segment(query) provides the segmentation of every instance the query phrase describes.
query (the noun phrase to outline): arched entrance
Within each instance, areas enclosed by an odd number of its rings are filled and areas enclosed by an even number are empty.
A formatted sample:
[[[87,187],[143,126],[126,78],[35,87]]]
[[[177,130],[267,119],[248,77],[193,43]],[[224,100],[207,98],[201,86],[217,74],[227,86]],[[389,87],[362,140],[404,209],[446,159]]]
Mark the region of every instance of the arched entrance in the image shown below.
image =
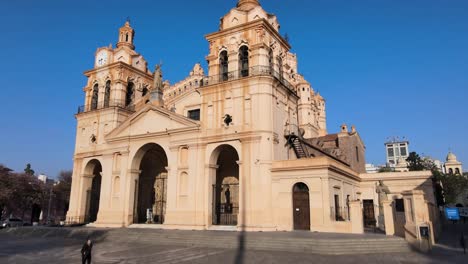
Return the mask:
[[[139,166],[140,174],[135,192],[136,194],[135,200],[134,223],[152,223],[163,224],[166,210],[167,186],[167,172],[166,168],[168,165],[167,157],[163,148],[156,144],[147,144],[140,150],[136,157],[137,159],[141,159]]]
[[[101,177],[102,169],[101,163],[97,160],[93,160],[88,163],[87,169],[90,173],[89,177],[92,177],[91,185],[86,194],[86,209],[85,222],[91,223],[96,221],[99,210],[100,196],[102,176]]]
[[[293,188],[293,210],[294,226],[294,230],[310,230],[310,208],[309,193],[309,189],[307,185],[303,183],[296,183]]]
[[[212,225],[218,225],[237,226],[238,222],[239,208],[239,166],[237,162],[239,158],[237,151],[232,146],[226,145],[222,145],[215,150],[215,155],[218,155],[216,162],[217,167],[216,174],[216,180],[213,186],[212,197],[213,204],[212,213]]]

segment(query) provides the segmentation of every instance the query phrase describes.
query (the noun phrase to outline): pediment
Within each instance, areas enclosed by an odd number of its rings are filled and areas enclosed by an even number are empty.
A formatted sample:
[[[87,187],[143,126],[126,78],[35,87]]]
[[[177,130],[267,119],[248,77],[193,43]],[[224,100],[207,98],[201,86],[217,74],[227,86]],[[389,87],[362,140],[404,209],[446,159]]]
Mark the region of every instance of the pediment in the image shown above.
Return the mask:
[[[120,138],[136,137],[150,134],[169,133],[181,130],[193,128],[195,129],[199,127],[199,122],[190,119],[167,110],[158,106],[148,105],[136,113],[131,116],[123,123],[118,127],[106,135],[106,140],[116,140]]]

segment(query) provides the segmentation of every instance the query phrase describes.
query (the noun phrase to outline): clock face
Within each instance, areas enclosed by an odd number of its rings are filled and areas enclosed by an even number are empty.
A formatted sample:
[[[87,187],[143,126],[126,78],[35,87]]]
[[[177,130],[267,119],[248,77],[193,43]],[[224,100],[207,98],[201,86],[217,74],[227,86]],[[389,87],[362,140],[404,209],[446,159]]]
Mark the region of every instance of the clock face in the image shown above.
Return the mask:
[[[96,65],[99,67],[104,65],[107,64],[108,59],[108,55],[106,51],[103,51],[99,52],[96,58]]]

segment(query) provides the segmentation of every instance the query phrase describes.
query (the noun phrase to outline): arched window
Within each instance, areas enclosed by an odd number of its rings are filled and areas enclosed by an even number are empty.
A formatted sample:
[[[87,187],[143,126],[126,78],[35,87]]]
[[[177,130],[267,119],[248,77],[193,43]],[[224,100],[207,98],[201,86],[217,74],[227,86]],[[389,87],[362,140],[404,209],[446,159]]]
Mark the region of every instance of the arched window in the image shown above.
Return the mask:
[[[451,167],[449,170],[449,174],[453,174],[453,169]]]
[[[243,77],[247,77],[249,74],[249,54],[248,47],[246,46],[242,46],[239,50],[239,64],[240,76]]]
[[[143,97],[147,95],[148,93],[148,89],[145,87],[142,92],[142,95]]]
[[[133,82],[129,82],[127,88],[125,102],[125,107],[129,106],[133,104],[134,89],[134,85]]]
[[[227,51],[222,51],[220,54],[220,79],[223,81],[227,81],[228,79],[228,55]]]
[[[128,34],[127,32],[126,37],[126,41],[127,43],[129,39]]]
[[[110,100],[111,86],[111,81],[107,81],[106,83],[105,92],[104,103],[104,107],[109,107]]]
[[[455,170],[455,174],[460,174],[460,172],[459,168],[456,168]]]
[[[99,88],[98,84],[95,84],[93,88],[92,95],[91,106],[91,110],[96,110],[98,106],[98,100]]]

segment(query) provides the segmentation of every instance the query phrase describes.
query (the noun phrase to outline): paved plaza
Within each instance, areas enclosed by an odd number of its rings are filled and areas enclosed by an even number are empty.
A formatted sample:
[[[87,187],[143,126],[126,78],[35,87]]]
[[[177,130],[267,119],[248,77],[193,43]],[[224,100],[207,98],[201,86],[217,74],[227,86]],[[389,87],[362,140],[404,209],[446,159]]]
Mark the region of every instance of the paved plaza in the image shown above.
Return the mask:
[[[442,245],[435,248],[432,253],[426,255],[411,251],[395,253],[338,255],[322,255],[290,250],[275,250],[271,249],[259,250],[246,246],[241,243],[234,247],[221,245],[211,246],[202,242],[189,245],[185,244],[176,245],[164,242],[163,237],[168,237],[174,234],[184,234],[188,240],[205,233],[196,232],[168,231],[152,234],[159,234],[162,239],[134,239],[136,234],[140,236],[156,231],[148,230],[128,231],[124,230],[122,234],[130,234],[128,240],[124,237],[119,238],[107,236],[97,237],[93,250],[93,263],[237,263],[331,263],[377,263],[381,264],[390,263],[467,263],[468,258],[460,250],[449,245]],[[36,232],[35,236],[0,232],[0,263],[80,263],[80,250],[84,239],[57,236],[52,230],[47,233]],[[309,234],[293,233],[283,233],[274,237],[280,239],[291,238],[291,244],[296,239],[307,238]],[[312,236],[316,239],[323,236],[327,239],[339,239],[338,235],[319,234]],[[258,233],[248,235],[249,239],[262,238],[270,235]],[[224,236],[223,233],[216,233],[214,239]],[[343,239],[351,239],[351,237],[343,236]],[[235,232],[232,236],[238,236]]]

